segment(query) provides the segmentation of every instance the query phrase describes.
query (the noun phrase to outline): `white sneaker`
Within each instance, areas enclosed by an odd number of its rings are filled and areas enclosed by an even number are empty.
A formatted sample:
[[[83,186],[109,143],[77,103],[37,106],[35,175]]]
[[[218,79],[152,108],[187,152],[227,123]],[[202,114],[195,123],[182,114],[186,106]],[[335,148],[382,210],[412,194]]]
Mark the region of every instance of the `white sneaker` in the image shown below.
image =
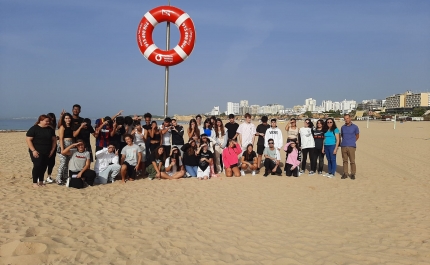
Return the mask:
[[[328,173],[327,178],[334,178],[334,175],[333,174],[329,174]]]
[[[242,170],[240,171],[241,175],[241,176],[245,176],[245,172]]]
[[[49,175],[46,180],[44,182],[45,184],[49,183],[53,183],[54,181]]]
[[[255,170],[253,171],[252,172],[252,176],[255,176],[256,174]]]
[[[327,176],[331,175],[328,173],[324,173],[323,176],[327,177]]]

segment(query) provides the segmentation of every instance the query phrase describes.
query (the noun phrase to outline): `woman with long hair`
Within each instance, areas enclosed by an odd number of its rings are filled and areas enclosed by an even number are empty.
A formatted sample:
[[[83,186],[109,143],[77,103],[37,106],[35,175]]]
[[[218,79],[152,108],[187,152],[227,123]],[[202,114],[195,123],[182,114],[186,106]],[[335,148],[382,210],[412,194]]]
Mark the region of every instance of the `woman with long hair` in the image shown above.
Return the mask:
[[[295,118],[291,118],[289,122],[286,125],[285,129],[287,132],[287,142],[294,140],[296,140],[297,142],[298,137],[299,129],[297,126],[296,122],[297,122]]]
[[[218,174],[215,173],[214,162],[213,158],[215,141],[214,138],[210,137],[204,133],[204,134],[201,135],[199,147],[200,147],[204,144],[207,145],[207,149],[211,152],[211,155],[212,159],[210,159],[210,177],[218,177]],[[206,121],[204,126],[206,126]]]
[[[34,126],[29,129],[26,134],[26,142],[28,146],[29,150],[30,157],[33,163],[32,175],[33,179],[33,187],[37,188],[45,185],[43,182],[44,178],[44,174],[48,166],[49,161],[50,157],[54,155],[56,143],[55,131],[50,127],[50,118],[46,115],[40,115],[37,121]]]
[[[297,177],[299,176],[298,172],[298,168],[300,164],[300,156],[297,143],[295,140],[290,140],[284,147],[284,151],[286,151],[286,159],[285,168],[286,176],[290,177],[292,176]]]
[[[66,113],[62,115],[61,122],[59,129],[59,147],[60,153],[59,151],[60,164],[58,169],[58,173],[56,179],[58,185],[65,185],[68,177],[68,164],[71,156],[61,154],[65,149],[73,143],[73,136],[72,121],[73,117],[70,113]]]
[[[323,130],[324,122],[322,119],[319,119],[316,124],[316,128],[314,130],[314,134],[313,134],[315,145],[313,158],[311,160],[311,171],[316,172],[318,172],[318,174],[322,174],[322,172],[324,164],[324,155],[322,151],[323,150],[324,132]],[[317,163],[318,165],[318,171],[317,168]]]
[[[45,181],[45,183],[53,183],[54,181],[52,178],[52,172],[55,165],[56,159],[56,152],[54,152],[49,159],[47,170],[47,173],[48,175]],[[49,126],[54,130],[54,134],[57,127],[57,123],[55,114],[53,113],[48,113],[47,115],[50,119],[50,124]],[[55,150],[57,150],[57,141],[55,145]],[[56,139],[58,138],[57,136]]]
[[[299,145],[301,149],[302,159],[300,174],[304,173],[304,172],[306,168],[306,160],[309,153],[310,159],[311,162],[313,160],[315,144],[313,136],[313,124],[310,119],[305,119],[304,123],[304,127],[300,128],[299,131],[298,139]],[[312,175],[316,173],[313,170],[309,171],[309,175]]]
[[[161,145],[161,134],[157,125],[157,123],[156,121],[152,121],[151,124],[151,130],[149,130],[150,139],[150,149],[151,153],[159,146]]]
[[[335,176],[337,164],[336,163],[336,158],[337,150],[340,144],[339,131],[335,123],[334,119],[328,118],[325,122],[324,127],[323,125],[324,139],[322,153],[325,153],[328,161],[328,172],[323,175],[329,178],[333,178]]]
[[[186,143],[180,148],[183,152],[183,163],[185,167],[187,177],[197,177],[198,165],[199,160],[197,154],[197,145],[195,140],[193,139],[189,139],[188,143]]]
[[[199,142],[200,136],[200,131],[198,127],[197,122],[195,119],[191,119],[189,123],[188,131],[187,131],[189,139],[194,139],[198,145]]]
[[[140,121],[136,120],[132,123],[134,123],[134,129],[132,132],[133,140],[134,144],[135,144],[139,146],[139,150],[142,155],[141,160],[142,163],[139,164],[139,168],[136,175],[139,176],[142,172],[146,172],[145,171],[146,153],[147,155],[145,143],[148,135],[148,131],[142,127]]]
[[[213,139],[215,139],[215,131],[213,130],[213,126],[210,119],[206,119],[204,122],[203,127],[203,132],[201,132],[205,134],[209,137]]]
[[[223,150],[226,147],[228,138],[227,130],[228,129],[224,127],[222,120],[219,118],[216,119],[216,125],[214,129],[215,133],[215,138],[214,159],[216,171],[218,174],[222,172],[223,171],[223,167],[221,162],[221,158]]]
[[[177,179],[183,177],[185,173],[181,156],[178,147],[174,146],[173,146],[171,150],[170,156],[166,159],[165,164],[165,172],[169,177],[173,179]]]
[[[251,143],[247,145],[246,149],[243,153],[241,159],[241,175],[244,176],[246,170],[250,170],[252,171],[252,175],[254,176],[258,167],[257,164],[257,155],[255,151],[253,151],[253,146]]]
[[[234,175],[235,177],[239,177],[241,176],[240,171],[238,165],[238,155],[242,153],[242,150],[240,146],[235,140],[231,139],[229,139],[228,146],[223,150],[222,159],[224,164],[225,174],[227,177],[231,177]]]

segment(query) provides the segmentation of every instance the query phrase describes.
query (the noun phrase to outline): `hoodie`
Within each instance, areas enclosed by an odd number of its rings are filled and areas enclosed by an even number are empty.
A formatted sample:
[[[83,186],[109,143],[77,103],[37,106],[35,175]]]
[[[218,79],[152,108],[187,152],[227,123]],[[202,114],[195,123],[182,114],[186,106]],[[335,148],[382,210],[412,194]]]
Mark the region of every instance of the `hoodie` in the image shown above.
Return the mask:
[[[268,142],[269,139],[273,139],[274,141],[274,147],[279,150],[281,149],[283,144],[283,140],[282,131],[277,127],[273,128],[271,127],[267,129],[265,135],[265,147],[269,147]]]

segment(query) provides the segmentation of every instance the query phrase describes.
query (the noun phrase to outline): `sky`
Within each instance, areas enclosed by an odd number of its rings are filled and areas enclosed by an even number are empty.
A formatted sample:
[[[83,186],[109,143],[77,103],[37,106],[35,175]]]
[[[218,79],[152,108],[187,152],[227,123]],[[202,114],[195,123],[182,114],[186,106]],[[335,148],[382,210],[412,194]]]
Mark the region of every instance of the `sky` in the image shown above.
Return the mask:
[[[363,0],[358,1],[328,0],[291,1],[287,0],[222,0],[212,1],[190,0],[171,0],[169,4],[180,8],[190,15],[196,27],[196,42],[193,52],[187,60],[170,68],[168,115],[204,113],[219,105],[224,112],[228,101],[235,102],[245,99],[251,104],[263,105],[277,103],[289,107],[304,104],[305,98],[315,98],[319,106],[322,100],[345,100],[384,99],[390,95],[411,90],[415,92],[430,92],[430,0],[417,1]],[[34,117],[47,112],[60,113],[62,109],[71,112],[73,104],[81,104],[83,117],[99,117],[116,114],[120,109],[127,115],[149,112],[162,116],[164,112],[164,67],[153,64],[144,58],[137,47],[136,34],[138,24],[146,12],[158,6],[167,5],[169,1],[59,0],[0,0],[0,118],[21,117]],[[155,27],[154,40],[158,47],[165,49],[166,22]],[[171,48],[179,42],[179,30],[171,24]]]

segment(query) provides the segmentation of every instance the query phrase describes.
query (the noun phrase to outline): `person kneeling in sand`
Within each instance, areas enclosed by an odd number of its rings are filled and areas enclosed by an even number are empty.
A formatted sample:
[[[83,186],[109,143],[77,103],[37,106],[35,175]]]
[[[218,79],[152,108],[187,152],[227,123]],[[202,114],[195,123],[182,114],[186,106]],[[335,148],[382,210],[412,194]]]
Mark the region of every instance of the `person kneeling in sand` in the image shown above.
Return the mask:
[[[139,146],[133,143],[133,136],[129,134],[125,134],[124,139],[127,145],[122,148],[121,155],[122,155],[121,160],[121,172],[122,182],[120,183],[125,183],[125,179],[128,174],[128,181],[134,181],[135,176],[136,172],[139,168],[142,158],[142,154],[140,150]]]
[[[208,150],[208,143],[204,143],[198,148],[197,153],[199,160],[197,174],[197,178],[201,180],[204,179],[209,179],[210,177],[210,166],[213,162],[213,154],[212,152]]]
[[[70,159],[68,167],[69,171],[69,177],[68,181],[69,183],[68,187],[79,188],[77,189],[84,188],[85,181],[88,185],[92,186],[94,182],[96,175],[95,171],[90,169],[90,154],[85,148],[84,141],[78,138],[77,143],[72,144],[66,148],[62,151],[62,155],[70,156]]]
[[[96,161],[94,169],[97,175],[95,180],[95,184],[105,184],[109,182],[114,182],[115,177],[119,174],[121,167],[119,164],[118,150],[115,150],[115,145],[111,142],[106,149],[106,147],[96,152]]]
[[[266,177],[269,175],[269,171],[272,175],[276,175],[280,176],[282,175],[282,171],[280,168],[280,154],[278,149],[274,147],[274,140],[269,138],[268,142],[269,146],[264,149],[263,155],[265,159],[264,162],[265,170],[265,174],[262,176]]]

